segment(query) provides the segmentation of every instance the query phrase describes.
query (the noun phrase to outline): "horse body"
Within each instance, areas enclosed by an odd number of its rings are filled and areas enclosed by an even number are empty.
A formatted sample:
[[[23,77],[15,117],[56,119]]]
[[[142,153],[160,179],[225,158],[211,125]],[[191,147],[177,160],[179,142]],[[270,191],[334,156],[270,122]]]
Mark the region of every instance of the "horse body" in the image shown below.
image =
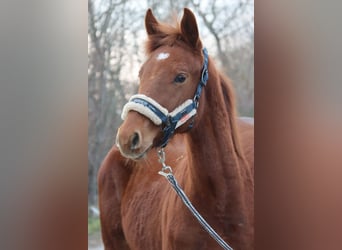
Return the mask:
[[[213,62],[209,59],[209,80],[200,101],[192,130],[187,131],[188,123],[178,129],[166,148],[166,164],[172,167],[174,175],[196,208],[221,237],[235,249],[253,249],[254,220],[253,215],[254,172],[253,168],[254,158],[253,147],[254,141],[253,126],[241,120],[236,120],[233,91],[228,80],[223,77],[216,69]],[[189,211],[165,179],[157,173],[162,167],[158,160],[157,151],[153,146],[160,136],[160,129],[138,112],[130,112],[117,134],[119,149],[115,145],[108,154],[101,167],[98,176],[101,226],[103,239],[106,249],[152,249],[220,249],[219,245],[211,238]],[[172,30],[160,27],[150,11],[146,15],[146,28],[150,38],[147,49],[151,57],[142,68],[140,92],[153,97],[169,110],[173,110],[194,88],[192,82],[198,81],[193,75],[199,75],[201,68],[201,55],[195,51],[200,51],[201,44],[198,38],[196,21],[192,13],[185,9],[180,29]],[[186,82],[180,86],[171,84],[151,89],[151,83],[165,81],[170,77],[158,71],[160,67],[164,69],[168,63],[170,73],[181,71],[186,77]],[[165,30],[169,31],[168,36],[183,34],[187,44],[194,48],[195,52],[188,52],[186,47],[170,46]],[[171,97],[163,96],[176,89],[179,90]],[[178,44],[176,35],[173,43]],[[184,57],[191,61],[184,61]]]

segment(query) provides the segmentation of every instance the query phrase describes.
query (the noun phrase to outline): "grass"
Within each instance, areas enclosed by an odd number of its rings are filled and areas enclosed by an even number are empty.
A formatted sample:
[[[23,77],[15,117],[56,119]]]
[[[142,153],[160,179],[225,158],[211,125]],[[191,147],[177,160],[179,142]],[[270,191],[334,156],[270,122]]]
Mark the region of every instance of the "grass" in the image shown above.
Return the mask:
[[[98,217],[97,218],[95,217],[88,217],[88,234],[92,234],[100,231],[100,221]]]

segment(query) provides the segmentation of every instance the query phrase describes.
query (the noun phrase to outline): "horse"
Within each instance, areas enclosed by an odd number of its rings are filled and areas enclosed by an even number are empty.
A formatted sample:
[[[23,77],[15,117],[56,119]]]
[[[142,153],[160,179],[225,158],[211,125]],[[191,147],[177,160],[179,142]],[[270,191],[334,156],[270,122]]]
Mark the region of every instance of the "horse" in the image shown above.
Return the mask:
[[[103,161],[98,173],[99,206],[102,237],[105,249],[160,250],[179,249],[221,249],[192,215],[165,179],[157,173],[161,168],[157,151],[162,147],[165,151],[166,162],[172,169],[174,175],[194,206],[218,234],[236,250],[254,249],[254,125],[239,118],[237,114],[233,87],[229,79],[217,69],[211,57],[206,58],[204,48],[200,39],[196,19],[191,10],[185,8],[181,19],[175,26],[158,22],[149,8],[145,17],[145,26],[147,33],[146,52],[148,57],[142,66],[139,73],[140,83],[136,100],[132,100],[124,106],[123,121],[117,132],[116,142]],[[175,112],[182,115],[173,130],[166,135],[165,122],[160,122],[153,112],[147,111],[156,107],[161,113],[165,112],[169,115]],[[193,97],[198,91],[199,83],[204,73],[203,64],[207,64],[205,84],[201,84],[201,94]],[[188,107],[185,115],[180,114]]]

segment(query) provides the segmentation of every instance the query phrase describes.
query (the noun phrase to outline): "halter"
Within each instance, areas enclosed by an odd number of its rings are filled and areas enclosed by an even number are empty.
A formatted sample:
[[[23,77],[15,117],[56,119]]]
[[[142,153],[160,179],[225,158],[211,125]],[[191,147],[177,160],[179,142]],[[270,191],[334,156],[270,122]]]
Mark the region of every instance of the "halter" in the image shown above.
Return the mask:
[[[206,48],[203,48],[204,61],[202,70],[201,74],[201,78],[199,82],[193,99],[188,99],[185,101],[171,112],[168,112],[168,110],[151,98],[145,95],[141,94],[137,94],[132,96],[129,101],[124,107],[121,116],[124,121],[129,111],[133,110],[145,116],[151,120],[154,124],[158,126],[162,125],[163,137],[161,141],[157,146],[164,148],[167,144],[169,140],[174,133],[177,128],[181,126],[189,120],[196,115],[200,97],[202,92],[202,88],[207,84],[208,76],[208,53]],[[188,126],[191,128],[193,124],[192,123]]]

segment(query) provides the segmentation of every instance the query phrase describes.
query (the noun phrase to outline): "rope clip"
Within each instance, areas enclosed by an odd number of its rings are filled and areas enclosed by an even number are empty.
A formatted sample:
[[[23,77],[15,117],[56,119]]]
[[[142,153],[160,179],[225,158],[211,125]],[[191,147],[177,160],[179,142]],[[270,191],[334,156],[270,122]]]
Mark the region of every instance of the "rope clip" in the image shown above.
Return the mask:
[[[162,169],[157,173],[167,178],[167,176],[172,175],[172,169],[171,167],[166,165],[165,162],[165,153],[164,148],[160,148],[162,149],[158,150],[158,155],[159,161],[162,165]]]

